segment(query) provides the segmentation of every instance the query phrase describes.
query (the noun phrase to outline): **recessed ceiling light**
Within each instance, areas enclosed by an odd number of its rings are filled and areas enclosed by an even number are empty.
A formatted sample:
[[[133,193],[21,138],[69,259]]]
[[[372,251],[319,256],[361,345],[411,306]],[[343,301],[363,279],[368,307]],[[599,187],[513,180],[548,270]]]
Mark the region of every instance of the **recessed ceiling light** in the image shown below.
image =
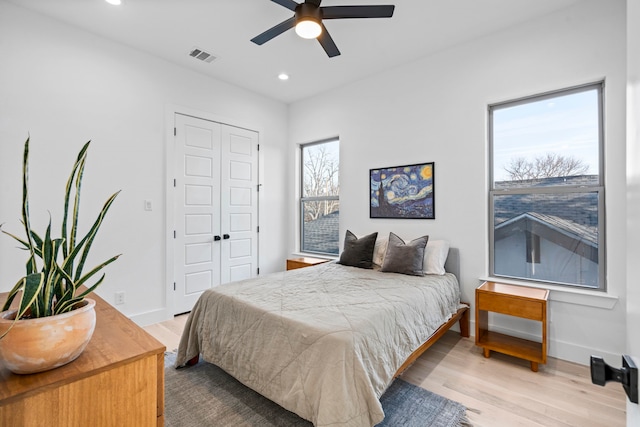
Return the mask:
[[[279,79],[284,81],[289,79],[289,75],[285,73],[280,73],[278,76]]]
[[[104,0],[108,3],[114,5],[121,5],[122,1],[120,0]]]

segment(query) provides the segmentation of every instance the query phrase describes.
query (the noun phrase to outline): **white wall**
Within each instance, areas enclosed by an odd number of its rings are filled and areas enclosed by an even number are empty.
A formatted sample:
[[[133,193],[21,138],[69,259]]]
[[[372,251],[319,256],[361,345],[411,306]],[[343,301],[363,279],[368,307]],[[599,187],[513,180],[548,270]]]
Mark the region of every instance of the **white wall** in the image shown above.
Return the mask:
[[[359,236],[376,230],[384,234],[393,231],[409,239],[428,233],[432,239],[447,239],[460,250],[463,300],[472,302],[480,279],[488,274],[487,201],[487,104],[606,79],[606,149],[608,294],[620,299],[582,298],[587,305],[560,302],[568,295],[553,291],[550,306],[550,355],[586,364],[591,353],[619,356],[625,347],[626,207],[624,159],[625,155],[625,91],[626,79],[625,56],[625,1],[606,1],[586,1],[566,10],[442,52],[384,73],[292,105],[290,113],[291,173],[295,173],[295,144],[321,139],[329,135],[339,135],[341,142],[341,213],[340,222],[341,236],[348,228]],[[370,168],[410,164],[435,161],[436,220],[392,220],[368,219],[368,177]],[[529,324],[513,321],[498,326],[524,336],[536,333]],[[290,252],[296,251],[296,235],[289,237]],[[592,307],[601,303],[614,305],[612,309]],[[294,202],[290,202],[290,211],[295,212]],[[290,190],[296,195],[294,182]]]
[[[638,261],[640,257],[640,125],[639,121],[640,113],[640,0],[627,0],[627,68],[628,72],[627,101],[627,169],[628,189],[627,224],[629,237],[627,243],[627,344],[626,353],[632,356],[637,366],[640,366],[640,279],[640,265]],[[640,425],[640,406],[627,401],[627,426],[633,426]],[[621,363],[616,360],[616,367]]]
[[[261,193],[261,269],[265,272],[283,269],[285,256],[287,224],[281,213],[285,207],[283,189],[287,180],[286,155],[287,106],[233,86],[184,69],[167,62],[4,2],[0,1],[0,195],[0,223],[5,223],[4,229],[22,234],[20,215],[22,146],[27,135],[31,134],[32,148],[30,168],[32,212],[35,228],[45,230],[47,209],[51,210],[54,224],[59,224],[65,182],[78,150],[86,140],[93,140],[85,175],[82,211],[85,222],[92,221],[106,199],[114,191],[122,189],[98,236],[92,258],[97,262],[121,252],[122,257],[106,269],[107,278],[97,293],[112,303],[115,291],[126,291],[126,304],[116,307],[143,324],[164,318],[166,278],[165,273],[165,109],[171,105],[209,113],[261,131],[261,173],[263,185]],[[0,236],[0,291],[8,291],[24,271],[25,255],[14,249],[15,243],[6,236]],[[144,199],[152,200],[153,211],[143,211]]]

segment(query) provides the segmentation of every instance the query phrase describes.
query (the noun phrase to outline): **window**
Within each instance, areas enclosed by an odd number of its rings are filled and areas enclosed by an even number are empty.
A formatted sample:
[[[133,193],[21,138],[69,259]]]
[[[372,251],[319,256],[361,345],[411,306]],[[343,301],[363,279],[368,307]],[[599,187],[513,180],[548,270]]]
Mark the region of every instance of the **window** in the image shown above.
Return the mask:
[[[495,277],[502,277],[601,290],[605,290],[604,240],[603,117],[603,83],[597,83],[489,106],[490,174],[490,269],[490,274]]]
[[[301,146],[301,196],[300,200],[301,234],[300,248],[302,252],[333,255],[337,255],[339,251],[339,139],[328,140],[307,144]]]

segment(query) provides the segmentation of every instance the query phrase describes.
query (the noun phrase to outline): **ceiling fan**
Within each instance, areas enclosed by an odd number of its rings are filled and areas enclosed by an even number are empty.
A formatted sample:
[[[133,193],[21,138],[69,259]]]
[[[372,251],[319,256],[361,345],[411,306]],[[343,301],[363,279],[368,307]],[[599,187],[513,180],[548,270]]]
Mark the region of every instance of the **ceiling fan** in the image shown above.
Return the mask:
[[[340,55],[338,48],[322,22],[325,19],[379,18],[388,18],[393,16],[395,5],[370,5],[348,6],[320,6],[322,0],[306,0],[302,3],[298,3],[292,0],[271,0],[274,2],[296,13],[293,17],[278,24],[250,40],[259,46],[290,29],[295,27],[298,35],[304,38],[316,38],[330,58]]]

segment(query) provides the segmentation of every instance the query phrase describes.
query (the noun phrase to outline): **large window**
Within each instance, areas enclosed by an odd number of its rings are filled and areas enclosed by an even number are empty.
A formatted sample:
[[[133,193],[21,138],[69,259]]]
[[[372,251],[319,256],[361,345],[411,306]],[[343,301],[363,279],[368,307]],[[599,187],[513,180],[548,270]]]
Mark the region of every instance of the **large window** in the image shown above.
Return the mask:
[[[489,106],[490,172],[490,274],[494,276],[605,290],[603,142],[603,84],[598,83]]]
[[[322,254],[337,255],[339,251],[339,142],[337,138],[303,145],[301,147],[301,195],[300,199],[301,235],[300,247],[302,252]]]

